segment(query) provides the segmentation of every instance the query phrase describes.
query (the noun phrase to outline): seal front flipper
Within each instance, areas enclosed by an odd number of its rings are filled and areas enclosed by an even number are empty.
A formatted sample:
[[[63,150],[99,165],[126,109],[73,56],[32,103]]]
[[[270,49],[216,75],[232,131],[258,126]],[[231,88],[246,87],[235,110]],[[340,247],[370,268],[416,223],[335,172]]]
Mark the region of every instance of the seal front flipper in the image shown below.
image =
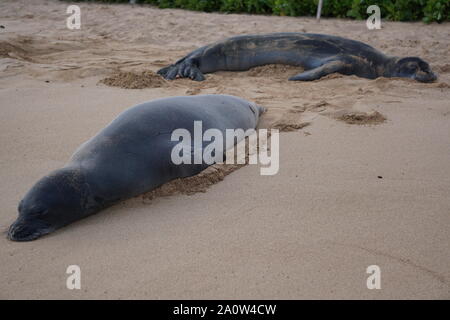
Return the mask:
[[[348,65],[342,61],[338,61],[334,60],[326,63],[318,67],[304,72],[296,75],[288,79],[294,81],[311,81],[316,80],[320,78],[329,74],[336,73],[336,72],[344,74],[349,74]]]
[[[178,77],[179,78],[189,78],[196,81],[202,81],[206,79],[200,70],[192,60],[183,60],[177,63],[161,69],[156,73],[162,76],[167,80],[173,80]]]

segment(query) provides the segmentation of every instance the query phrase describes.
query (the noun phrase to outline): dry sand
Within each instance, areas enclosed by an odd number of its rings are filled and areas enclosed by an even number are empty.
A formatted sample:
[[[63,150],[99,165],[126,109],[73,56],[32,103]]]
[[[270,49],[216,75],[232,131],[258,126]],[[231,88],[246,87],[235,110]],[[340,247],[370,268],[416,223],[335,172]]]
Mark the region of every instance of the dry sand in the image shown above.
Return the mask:
[[[212,14],[124,5],[81,4],[82,30],[67,30],[65,24],[67,2],[30,0],[0,2],[0,80],[1,131],[0,140],[0,209],[0,298],[107,298],[238,298],[362,298],[366,299],[397,298],[450,299],[450,54],[450,25],[384,22],[380,31],[368,31],[362,21],[323,19],[319,24],[310,18]],[[120,112],[137,103],[165,96],[201,94],[207,93],[234,94],[268,107],[260,127],[276,127],[288,132],[281,134],[279,174],[261,177],[258,166],[248,165],[224,177],[233,170],[214,168],[184,185],[179,181],[145,197],[131,199],[34,242],[20,243],[6,241],[5,232],[17,214],[17,203],[36,180],[48,172],[64,165],[76,147],[106,125]],[[198,46],[236,34],[277,32],[306,31],[346,36],[366,42],[394,56],[418,55],[429,61],[440,77],[437,83],[425,84],[399,79],[372,80],[334,75],[309,83],[287,82],[288,76],[298,73],[299,69],[283,66],[267,66],[240,73],[223,72],[207,75],[206,82],[198,83],[183,79],[169,82],[151,76],[159,68],[176,60]],[[82,289],[71,291],[65,288],[67,265],[78,264],[82,271]],[[374,264],[380,266],[382,274],[382,290],[368,290],[366,286],[366,267]]]

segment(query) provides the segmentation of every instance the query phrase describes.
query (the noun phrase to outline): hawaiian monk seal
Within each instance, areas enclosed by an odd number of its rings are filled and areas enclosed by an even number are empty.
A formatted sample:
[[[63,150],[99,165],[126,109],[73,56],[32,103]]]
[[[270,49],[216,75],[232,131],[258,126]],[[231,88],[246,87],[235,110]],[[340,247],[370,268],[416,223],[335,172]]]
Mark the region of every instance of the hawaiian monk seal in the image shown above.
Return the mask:
[[[290,78],[289,80],[309,81],[318,79],[332,73],[338,73],[372,79],[379,77],[395,77],[410,78],[422,82],[432,82],[437,78],[430,68],[429,64],[417,57],[411,57],[401,58],[388,56],[364,43],[336,36],[305,33],[274,33],[272,34],[250,35],[235,36],[197,49],[175,63],[158,71],[165,79],[172,80],[177,77],[188,78],[198,81],[205,80],[203,73],[211,73],[217,71],[244,71],[253,67],[270,64],[284,64],[304,67],[305,71]]]
[[[195,126],[193,121],[202,121],[202,131],[212,128],[219,130],[225,136],[225,129],[241,129],[245,131],[256,127],[263,108],[240,98],[226,95],[199,95],[197,96],[163,98],[137,105],[123,112],[105,128],[78,148],[64,167],[53,172],[39,180],[28,192],[18,206],[19,215],[16,221],[9,227],[8,238],[17,241],[27,241],[35,239],[56,229],[97,212],[102,209],[124,199],[130,198],[149,191],[170,180],[195,175],[208,166],[201,158],[199,164],[174,164],[171,157],[172,149],[179,141],[171,141],[172,132],[176,129],[186,129],[192,135]],[[205,142],[199,146],[204,149]]]

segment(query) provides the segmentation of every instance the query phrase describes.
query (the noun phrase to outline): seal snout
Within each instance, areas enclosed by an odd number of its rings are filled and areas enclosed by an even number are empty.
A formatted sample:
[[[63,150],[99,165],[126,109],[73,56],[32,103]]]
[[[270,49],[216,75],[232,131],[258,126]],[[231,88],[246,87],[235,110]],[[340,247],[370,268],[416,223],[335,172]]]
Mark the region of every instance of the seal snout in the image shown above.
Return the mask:
[[[16,241],[29,241],[34,240],[45,234],[49,233],[51,230],[44,225],[44,224],[37,221],[28,221],[24,219],[18,219],[9,228],[7,236],[9,240]]]
[[[431,71],[426,71],[418,73],[416,76],[416,80],[422,82],[435,82],[433,81],[437,80],[437,74],[436,74],[430,70]]]

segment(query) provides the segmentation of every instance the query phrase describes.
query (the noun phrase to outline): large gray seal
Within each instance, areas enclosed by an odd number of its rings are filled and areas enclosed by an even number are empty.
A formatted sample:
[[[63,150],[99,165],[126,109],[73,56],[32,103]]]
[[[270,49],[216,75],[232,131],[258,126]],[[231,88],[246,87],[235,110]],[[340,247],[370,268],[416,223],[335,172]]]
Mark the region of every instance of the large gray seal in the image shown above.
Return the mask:
[[[370,46],[361,42],[331,35],[303,33],[275,33],[271,34],[235,36],[197,49],[175,63],[158,71],[165,79],[172,80],[178,77],[201,81],[205,79],[203,74],[219,71],[244,71],[253,67],[271,64],[285,64],[303,67],[305,71],[290,78],[289,80],[309,81],[318,79],[332,73],[340,73],[346,75],[356,75],[360,77],[372,79],[379,77],[393,77],[410,78],[422,82],[431,82],[437,79],[436,75],[432,72],[428,63],[417,57],[407,57],[403,58],[386,55]]]
[[[201,160],[198,164],[174,164],[171,155],[173,149],[179,142],[171,140],[174,129],[184,129],[194,136],[195,121],[201,121],[203,133],[209,129],[218,129],[225,138],[227,129],[241,129],[245,131],[256,128],[260,115],[263,111],[262,107],[237,97],[225,95],[199,95],[199,96],[163,98],[137,105],[123,112],[105,128],[78,148],[66,165],[39,180],[28,192],[18,206],[19,215],[16,221],[9,227],[8,238],[17,241],[26,241],[35,239],[56,229],[94,213],[121,200],[133,197],[149,191],[173,179],[195,175],[210,165]],[[204,141],[200,148],[206,147]]]

